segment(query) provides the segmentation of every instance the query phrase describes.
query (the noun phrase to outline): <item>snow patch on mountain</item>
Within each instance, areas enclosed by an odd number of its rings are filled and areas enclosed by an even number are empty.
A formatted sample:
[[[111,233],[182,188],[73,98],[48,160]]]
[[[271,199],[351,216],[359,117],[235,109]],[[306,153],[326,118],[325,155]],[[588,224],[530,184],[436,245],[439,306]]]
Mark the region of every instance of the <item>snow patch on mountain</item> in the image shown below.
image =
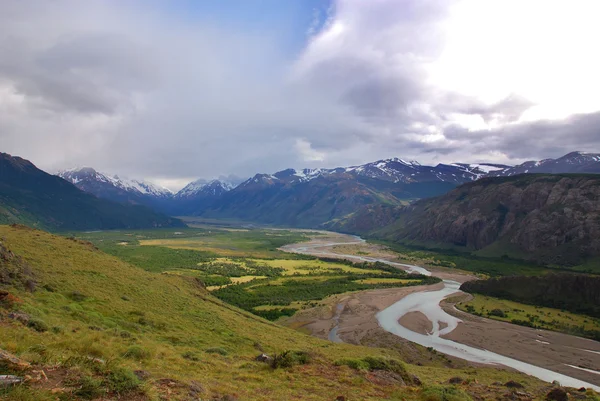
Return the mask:
[[[143,195],[148,195],[156,197],[168,197],[172,196],[172,192],[168,189],[156,184],[143,180],[130,179],[117,176],[112,176],[97,171],[90,167],[78,167],[57,172],[58,176],[76,185],[86,181],[92,182],[93,181],[105,183],[112,185],[115,187],[126,191],[139,193]]]

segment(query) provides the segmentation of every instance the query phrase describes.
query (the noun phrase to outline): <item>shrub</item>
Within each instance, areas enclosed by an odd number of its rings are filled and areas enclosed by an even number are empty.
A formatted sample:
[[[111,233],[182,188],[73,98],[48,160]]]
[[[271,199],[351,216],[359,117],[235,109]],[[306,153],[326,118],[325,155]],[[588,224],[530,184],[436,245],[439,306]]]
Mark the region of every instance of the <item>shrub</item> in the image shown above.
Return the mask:
[[[105,392],[102,387],[102,381],[89,376],[82,376],[76,384],[76,390],[72,393],[79,397],[86,399],[92,399],[96,398],[100,396]]]
[[[129,392],[135,390],[139,387],[141,383],[137,376],[130,370],[120,367],[116,367],[109,371],[108,371],[105,377],[104,384],[110,391],[121,394]]]
[[[404,365],[399,361],[394,359],[378,357],[367,357],[360,359],[343,359],[334,363],[339,366],[344,365],[359,370],[370,370],[368,371],[378,370],[387,371],[402,374],[406,373]]]
[[[205,352],[211,354],[218,354],[224,356],[228,355],[228,351],[223,348],[219,347],[211,347],[213,348],[209,348],[205,349]]]
[[[401,374],[406,372],[404,365],[400,361],[393,359],[378,357],[366,357],[362,360],[369,365],[369,370],[379,370],[388,371]]]
[[[288,368],[297,365],[303,365],[309,363],[311,358],[307,352],[303,351],[296,351],[286,350],[280,354],[276,354],[273,358],[271,365],[272,369],[283,368]]]
[[[506,317],[506,313],[503,310],[499,309],[494,309],[487,313],[491,316],[501,317],[504,318]]]
[[[459,389],[455,387],[430,386],[423,389],[420,395],[420,400],[425,401],[471,401],[471,398],[465,393]]]
[[[123,356],[127,358],[132,359],[140,360],[147,359],[151,357],[151,352],[148,350],[139,346],[135,345],[129,347]]]
[[[41,332],[45,332],[49,330],[49,327],[47,323],[40,319],[35,318],[31,318],[26,325],[36,331]]]
[[[336,367],[337,366],[347,366],[353,369],[360,370],[369,370],[369,364],[363,360],[361,359],[343,359],[335,362]]]

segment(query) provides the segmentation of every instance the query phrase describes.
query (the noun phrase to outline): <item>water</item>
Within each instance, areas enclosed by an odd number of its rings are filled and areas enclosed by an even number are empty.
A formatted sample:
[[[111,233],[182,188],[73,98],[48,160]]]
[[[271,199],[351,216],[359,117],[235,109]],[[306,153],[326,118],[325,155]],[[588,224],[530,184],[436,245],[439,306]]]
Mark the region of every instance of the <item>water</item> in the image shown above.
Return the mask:
[[[459,283],[452,281],[444,281],[444,288],[438,291],[428,291],[413,293],[380,312],[376,316],[381,328],[393,334],[423,346],[432,348],[445,354],[478,363],[507,366],[545,381],[550,382],[556,380],[566,386],[592,388],[599,392],[600,387],[583,381],[520,361],[485,350],[477,348],[439,337],[454,330],[461,320],[443,311],[439,304],[444,298],[458,291]],[[403,316],[410,312],[422,312],[433,324],[432,333],[428,335],[417,333],[402,326],[398,321]],[[440,323],[446,323],[446,327],[440,330]]]
[[[337,333],[339,328],[339,321],[341,313],[344,309],[344,305],[342,304],[338,304],[336,308],[336,313],[334,317],[335,325],[330,331],[328,335],[328,339],[333,342],[340,343],[344,342],[343,341],[339,336]]]
[[[423,346],[432,348],[442,353],[470,361],[485,364],[506,366],[548,382],[558,381],[563,385],[571,387],[585,387],[600,391],[600,387],[571,377],[485,350],[479,349],[447,339],[440,337],[453,331],[461,320],[447,313],[441,308],[440,303],[443,299],[454,293],[459,292],[460,285],[457,281],[443,280],[444,286],[441,290],[433,291],[424,291],[410,294],[377,314],[376,318],[383,329],[393,334]],[[359,244],[366,242],[358,237],[354,237],[354,241],[313,245],[305,245],[301,244],[285,247],[293,252],[371,262],[380,262],[395,266],[412,273],[417,273],[430,276],[431,272],[422,267],[393,262],[381,259],[352,255],[341,254],[319,250],[321,248],[339,245]],[[432,322],[433,328],[431,334],[420,334],[406,328],[399,324],[399,319],[409,312],[421,312]],[[342,342],[337,333],[340,314],[343,308],[339,304],[335,318],[336,324],[329,334],[329,340],[337,342]],[[442,322],[446,327],[440,329]]]

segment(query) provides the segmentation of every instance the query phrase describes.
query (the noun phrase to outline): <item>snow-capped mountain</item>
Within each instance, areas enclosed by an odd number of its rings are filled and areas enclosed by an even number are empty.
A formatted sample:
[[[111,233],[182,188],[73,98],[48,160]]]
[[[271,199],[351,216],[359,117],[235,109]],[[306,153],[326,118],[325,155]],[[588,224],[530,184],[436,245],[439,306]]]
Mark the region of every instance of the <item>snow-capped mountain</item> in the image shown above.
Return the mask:
[[[219,196],[235,187],[234,184],[216,179],[212,180],[199,179],[192,182],[175,194],[175,198],[189,198],[197,196]]]
[[[487,176],[510,176],[519,174],[536,173],[550,173],[554,174],[567,173],[600,173],[600,153],[589,153],[577,151],[578,152],[572,152],[566,155],[556,159],[545,159],[538,161],[528,161],[522,164],[499,171],[490,172]]]
[[[517,167],[491,163],[453,163],[430,166],[398,158],[385,159],[360,165],[327,169],[288,169],[269,174],[257,174],[243,182],[236,177],[230,176],[211,180],[199,179],[192,182],[175,194],[166,189],[144,181],[123,179],[98,172],[91,168],[73,169],[64,171],[58,174],[81,189],[99,197],[123,203],[141,204],[152,207],[159,211],[176,216],[199,215],[218,218],[222,217],[276,224],[304,226],[317,226],[318,221],[324,222],[350,213],[361,205],[384,203],[392,204],[441,195],[459,185],[486,177],[505,176],[528,173],[600,173],[600,154],[573,152],[559,158],[525,162]]]
[[[305,169],[301,170],[287,169],[271,174],[257,174],[239,186],[271,185],[278,182],[284,183],[307,182],[322,177],[336,176],[350,178],[361,178],[384,181],[394,183],[445,182],[460,184],[478,179],[494,171],[500,171],[510,168],[510,166],[497,164],[467,164],[463,163],[445,164],[439,164],[435,166],[426,166],[414,161],[407,161],[397,158],[392,158],[356,166],[327,169]]]
[[[112,176],[97,171],[90,167],[85,167],[81,168],[75,168],[61,171],[56,175],[70,182],[82,190],[93,194],[99,197],[123,203],[144,204],[148,205],[153,201],[170,199],[173,195],[171,191],[155,184],[146,181],[122,178],[118,176]]]

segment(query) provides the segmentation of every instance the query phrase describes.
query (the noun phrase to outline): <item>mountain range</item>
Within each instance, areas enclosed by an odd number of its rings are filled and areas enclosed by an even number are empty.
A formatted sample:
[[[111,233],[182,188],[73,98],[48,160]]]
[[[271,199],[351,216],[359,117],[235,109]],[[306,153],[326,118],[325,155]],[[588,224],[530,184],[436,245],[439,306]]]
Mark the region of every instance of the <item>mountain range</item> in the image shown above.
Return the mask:
[[[223,180],[194,181],[176,193],[141,180],[128,180],[100,173],[91,168],[66,170],[55,177],[37,169],[30,161],[0,153],[0,222],[24,222],[30,225],[58,230],[132,228],[182,226],[182,221],[166,215],[194,215],[209,218],[226,218],[289,227],[324,228],[408,244],[459,248],[494,256],[510,256],[546,264],[569,265],[578,264],[600,255],[600,231],[599,220],[600,178],[593,173],[600,173],[600,154],[574,152],[557,159],[548,159],[511,166],[490,163],[474,164],[457,163],[428,166],[395,158],[345,168],[325,169],[283,170],[273,174],[257,174],[236,186]]]
[[[0,152],[0,223],[26,223],[31,226],[54,230],[114,229],[123,228],[177,227],[185,225],[180,221],[141,205],[126,205],[91,195],[61,178],[46,173],[27,160]],[[114,182],[106,187],[114,188]],[[121,189],[125,194],[130,192],[125,189]]]
[[[176,193],[141,180],[125,180],[97,172],[90,168],[66,170],[57,174],[78,187],[99,197],[122,203],[146,205],[169,215],[194,215],[213,218],[233,218],[269,224],[303,227],[313,227],[342,218],[363,206],[391,205],[398,206],[418,199],[440,196],[460,185],[488,177],[499,177],[530,173],[600,173],[600,154],[573,152],[559,158],[531,161],[515,166],[492,163],[469,164],[465,163],[438,164],[434,166],[423,165],[418,162],[392,158],[356,166],[322,169],[284,170],[271,174],[258,174],[238,184],[219,179],[208,181],[202,179],[192,182]]]

